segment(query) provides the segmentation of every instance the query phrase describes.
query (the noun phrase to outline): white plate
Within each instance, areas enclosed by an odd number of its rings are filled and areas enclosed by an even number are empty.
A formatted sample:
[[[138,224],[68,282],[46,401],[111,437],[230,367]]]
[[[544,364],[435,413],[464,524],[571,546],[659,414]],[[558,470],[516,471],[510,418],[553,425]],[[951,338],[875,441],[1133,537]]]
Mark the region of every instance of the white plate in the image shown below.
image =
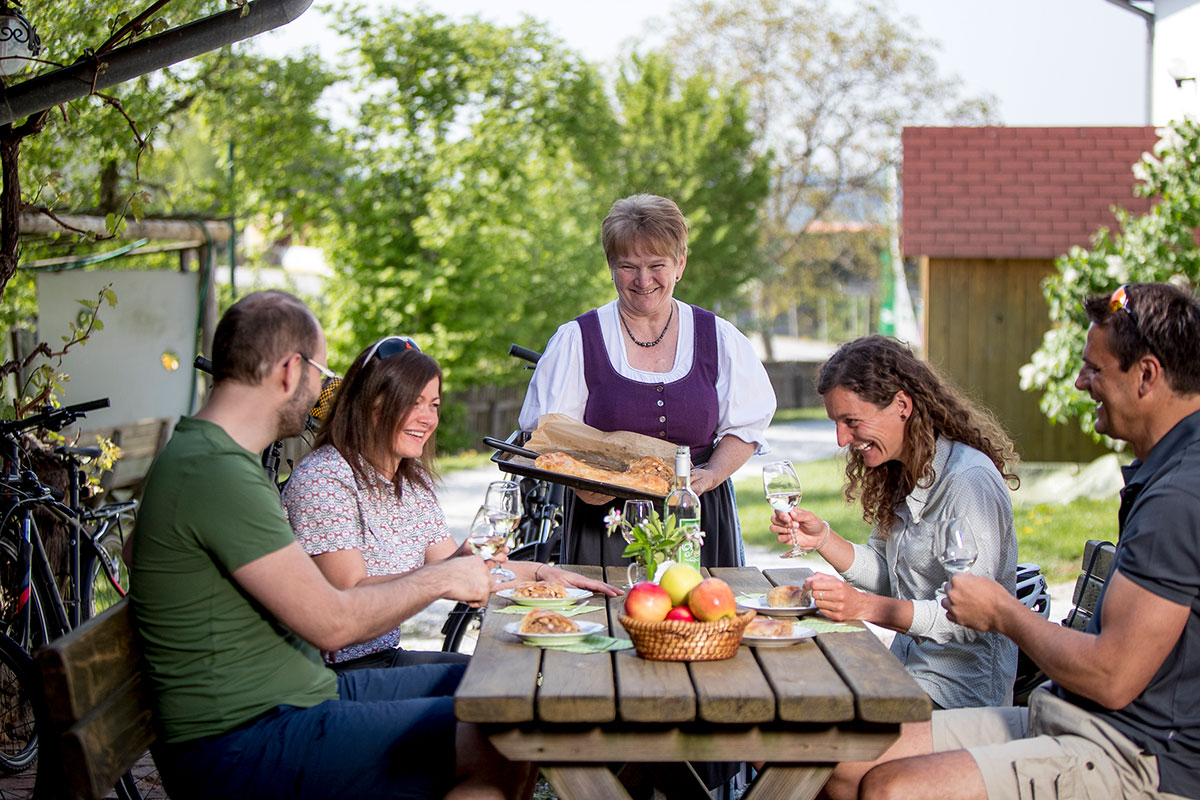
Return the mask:
[[[750,609],[765,615],[784,616],[804,616],[817,612],[816,604],[802,607],[774,607],[767,604],[765,595],[750,596],[747,600],[738,602],[739,607]]]
[[[781,647],[788,646],[805,639],[811,638],[817,635],[817,631],[800,625],[795,625],[791,637],[766,637],[752,636],[748,634],[743,635],[742,644],[758,647]]]
[[[565,587],[567,598],[522,598],[513,596],[514,589],[504,589],[496,592],[497,596],[519,605],[535,608],[559,608],[571,606],[591,597],[593,593],[591,591],[572,587]]]
[[[512,622],[505,625],[504,631],[522,640],[537,644],[547,644],[556,645],[576,643],[591,635],[603,632],[607,629],[605,625],[597,622],[577,621],[581,631],[568,633],[547,633],[543,634],[519,632],[520,622]]]

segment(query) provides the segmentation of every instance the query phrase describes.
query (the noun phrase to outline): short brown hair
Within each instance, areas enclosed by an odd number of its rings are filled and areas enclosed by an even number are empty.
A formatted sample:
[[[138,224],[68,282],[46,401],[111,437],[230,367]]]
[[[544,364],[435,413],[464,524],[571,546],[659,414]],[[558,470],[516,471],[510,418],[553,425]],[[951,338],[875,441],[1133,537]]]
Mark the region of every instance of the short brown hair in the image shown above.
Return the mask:
[[[1126,371],[1142,356],[1152,354],[1160,361],[1168,384],[1175,392],[1188,395],[1200,394],[1200,303],[1193,294],[1168,283],[1144,283],[1125,285],[1129,308],[1112,310],[1111,295],[1094,296],[1085,301],[1084,307],[1090,322],[1108,328],[1121,371]]]
[[[219,322],[214,335],[212,357],[214,383],[228,380],[251,385],[259,384],[274,365],[295,351],[311,358],[317,346],[320,330],[319,323],[303,301],[286,292],[271,290],[246,295],[227,310]]]
[[[602,224],[602,245],[609,265],[620,258],[640,253],[647,253],[682,259],[687,252],[688,223],[677,205],[668,198],[649,194],[638,194],[615,201]]]
[[[361,485],[371,485],[367,463],[380,463],[408,415],[416,405],[425,386],[436,377],[441,395],[442,371],[434,358],[415,349],[405,350],[384,358],[373,355],[367,358],[372,348],[367,348],[355,359],[338,389],[333,405],[314,446],[331,445],[345,458]],[[397,497],[401,496],[403,484],[407,481],[423,485],[432,490],[433,462],[436,452],[436,431],[426,442],[420,459],[401,459],[395,475],[385,476],[394,482]]]

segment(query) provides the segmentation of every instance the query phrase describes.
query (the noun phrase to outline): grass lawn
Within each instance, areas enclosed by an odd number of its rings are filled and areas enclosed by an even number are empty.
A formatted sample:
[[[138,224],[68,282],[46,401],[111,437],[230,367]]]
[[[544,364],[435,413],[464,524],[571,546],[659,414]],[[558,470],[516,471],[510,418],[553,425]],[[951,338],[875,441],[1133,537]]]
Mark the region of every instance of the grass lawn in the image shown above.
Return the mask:
[[[1019,494],[1014,496],[1014,522],[1017,535],[1020,561],[1039,563],[1051,583],[1072,579],[1079,571],[1084,545],[1089,538],[1115,541],[1118,497],[1101,500],[1081,498],[1067,505],[1027,505],[1019,503]],[[827,521],[837,533],[855,542],[864,543],[870,532],[857,505],[847,506],[843,495],[844,465],[838,458],[796,464],[804,491],[802,505]],[[755,478],[736,483],[740,520],[744,540],[749,544],[778,548],[782,547],[768,528],[771,510],[763,498],[761,482]]]
[[[436,466],[439,472],[446,474],[457,471],[489,465],[493,451],[482,452],[473,450],[468,450],[449,455],[439,453],[436,462]]]

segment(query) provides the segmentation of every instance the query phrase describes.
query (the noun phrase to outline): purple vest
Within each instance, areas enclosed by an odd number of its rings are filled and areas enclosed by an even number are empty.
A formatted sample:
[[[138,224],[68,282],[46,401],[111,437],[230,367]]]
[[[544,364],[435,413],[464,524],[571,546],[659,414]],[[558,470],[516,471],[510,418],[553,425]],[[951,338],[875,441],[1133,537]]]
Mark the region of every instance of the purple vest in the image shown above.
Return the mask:
[[[585,378],[589,394],[583,421],[590,426],[606,431],[627,430],[647,435],[690,447],[693,459],[705,454],[712,447],[716,434],[719,416],[717,391],[718,361],[715,314],[692,305],[694,326],[693,364],[686,376],[672,383],[642,383],[624,378],[615,371],[609,361],[596,309],[575,318],[581,327]]]

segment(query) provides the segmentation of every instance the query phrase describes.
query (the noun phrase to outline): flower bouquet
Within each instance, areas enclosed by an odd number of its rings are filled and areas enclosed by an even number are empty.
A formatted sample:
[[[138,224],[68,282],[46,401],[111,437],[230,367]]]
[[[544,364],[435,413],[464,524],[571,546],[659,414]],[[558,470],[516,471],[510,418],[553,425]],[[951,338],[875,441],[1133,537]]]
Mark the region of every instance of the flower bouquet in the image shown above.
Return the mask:
[[[603,519],[609,536],[619,531],[628,544],[622,557],[635,559],[630,568],[630,584],[634,583],[634,565],[643,570],[647,580],[654,581],[665,563],[675,560],[680,547],[687,541],[692,542],[698,551],[703,541],[704,531],[697,531],[694,535],[677,526],[675,516],[668,516],[665,521],[655,510],[651,509],[647,518],[634,525],[626,521],[621,511],[616,508]]]

